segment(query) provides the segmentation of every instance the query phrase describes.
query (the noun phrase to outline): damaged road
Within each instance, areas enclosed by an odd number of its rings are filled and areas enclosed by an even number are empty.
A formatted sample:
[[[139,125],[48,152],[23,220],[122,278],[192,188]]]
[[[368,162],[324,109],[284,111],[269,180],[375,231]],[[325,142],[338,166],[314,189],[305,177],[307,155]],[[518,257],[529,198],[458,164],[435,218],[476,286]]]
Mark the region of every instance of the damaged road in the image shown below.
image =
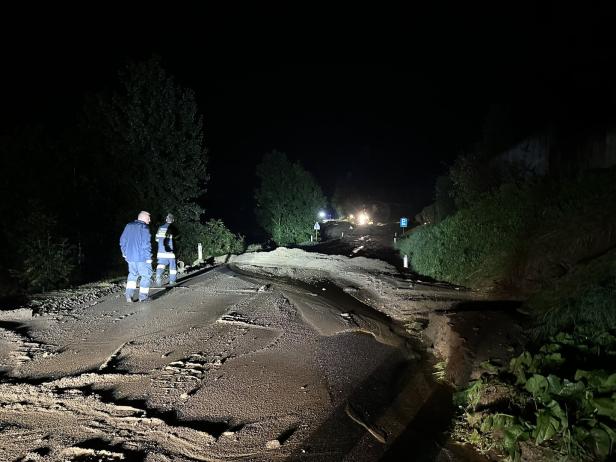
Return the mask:
[[[125,304],[123,294],[113,290],[96,301],[70,308],[42,310],[44,315],[33,317],[30,308],[0,312],[0,428],[0,460],[143,460],[152,461],[233,460],[393,460],[413,445],[418,460],[433,460],[438,455],[452,410],[447,389],[433,378],[434,359],[397,320],[404,311],[420,313],[426,303],[450,305],[453,297],[464,298],[456,288],[441,288],[440,298],[423,299],[419,286],[409,298],[410,282],[397,279],[394,268],[376,260],[308,254],[300,250],[279,249],[273,252],[243,255],[181,283],[147,304]]]

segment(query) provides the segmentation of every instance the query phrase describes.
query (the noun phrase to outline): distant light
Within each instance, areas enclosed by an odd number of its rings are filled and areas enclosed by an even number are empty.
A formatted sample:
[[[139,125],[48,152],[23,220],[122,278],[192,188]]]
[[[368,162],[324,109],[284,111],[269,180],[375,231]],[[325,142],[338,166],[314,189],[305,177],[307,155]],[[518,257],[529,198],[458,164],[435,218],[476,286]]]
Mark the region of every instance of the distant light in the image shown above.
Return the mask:
[[[319,218],[324,219],[326,216],[326,212],[322,210],[318,213]]]
[[[358,223],[359,225],[363,225],[368,224],[370,220],[368,215],[364,212],[361,212],[358,217]]]

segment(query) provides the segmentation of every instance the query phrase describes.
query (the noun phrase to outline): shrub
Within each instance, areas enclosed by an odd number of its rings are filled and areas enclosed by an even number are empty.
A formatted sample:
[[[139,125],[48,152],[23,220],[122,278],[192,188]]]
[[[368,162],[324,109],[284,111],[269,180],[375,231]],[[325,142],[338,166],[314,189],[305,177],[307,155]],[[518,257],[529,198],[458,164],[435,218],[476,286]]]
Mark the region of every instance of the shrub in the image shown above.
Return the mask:
[[[242,253],[245,248],[244,237],[238,234],[233,234],[224,224],[222,220],[218,219],[210,219],[204,226],[200,234],[204,255],[213,256]]]
[[[69,284],[71,274],[75,266],[73,262],[73,253],[66,239],[55,238],[48,234],[36,239],[23,248],[24,258],[22,268],[12,272],[28,291],[45,291],[65,286]]]
[[[449,188],[449,193],[457,207],[461,208],[470,206],[481,198],[491,187],[490,181],[491,177],[487,172],[487,164],[486,160],[483,156],[476,154],[471,154],[467,155],[461,155],[457,157],[449,172],[449,180],[451,184]]]
[[[562,266],[565,272],[570,271],[569,267],[581,261],[597,259],[616,244],[616,172],[615,168],[598,171],[587,171],[573,179],[547,178],[530,180],[520,185],[512,183],[504,184],[492,192],[483,194],[477,201],[437,224],[420,227],[398,243],[401,253],[409,255],[412,266],[419,273],[450,282],[472,285],[490,285],[495,281],[520,288],[527,283],[531,291],[544,290],[548,278],[559,277],[557,267]],[[580,272],[578,279],[585,278]]]
[[[38,206],[34,205],[30,214],[23,224],[20,239],[16,241],[18,245],[17,252],[19,259],[19,263],[15,269],[10,270],[11,274],[18,280],[24,290],[28,292],[46,291],[68,285],[72,273],[75,268],[75,262],[74,249],[69,245],[68,240],[58,235],[56,219],[42,212]],[[17,224],[18,229],[22,228]]]
[[[245,252],[247,253],[260,252],[264,250],[262,244],[257,244],[259,243],[255,244],[249,244],[246,248]]]
[[[486,275],[494,276],[507,274],[515,262],[510,258],[522,244],[522,235],[532,213],[532,203],[528,189],[511,185],[504,185],[497,193],[486,196],[474,206],[459,211],[438,224],[421,227],[399,242],[400,253],[409,255],[413,268],[420,273],[438,279],[463,284]]]

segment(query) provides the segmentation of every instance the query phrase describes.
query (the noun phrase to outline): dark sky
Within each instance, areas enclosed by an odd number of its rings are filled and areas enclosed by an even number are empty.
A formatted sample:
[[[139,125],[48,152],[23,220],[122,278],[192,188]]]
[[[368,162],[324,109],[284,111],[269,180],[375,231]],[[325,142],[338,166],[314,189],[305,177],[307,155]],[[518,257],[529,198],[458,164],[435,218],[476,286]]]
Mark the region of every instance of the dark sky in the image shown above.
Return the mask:
[[[252,220],[254,167],[264,153],[275,148],[302,162],[319,180],[327,194],[332,194],[337,178],[350,175],[376,196],[408,203],[411,216],[430,201],[434,180],[460,151],[479,138],[483,121],[491,104],[507,105],[520,131],[538,129],[556,113],[599,113],[611,98],[615,54],[610,14],[600,6],[569,10],[562,6],[534,6],[499,12],[483,6],[456,9],[359,11],[293,10],[273,6],[249,11],[163,10],[121,11],[108,6],[108,11],[37,11],[37,16],[6,17],[2,38],[2,102],[0,122],[5,133],[16,125],[38,123],[50,126],[71,126],[85,93],[98,90],[112,83],[118,68],[129,59],[147,58],[153,53],[159,54],[165,67],[180,83],[195,90],[204,119],[211,177],[206,207],[210,216],[220,216],[237,228]]]

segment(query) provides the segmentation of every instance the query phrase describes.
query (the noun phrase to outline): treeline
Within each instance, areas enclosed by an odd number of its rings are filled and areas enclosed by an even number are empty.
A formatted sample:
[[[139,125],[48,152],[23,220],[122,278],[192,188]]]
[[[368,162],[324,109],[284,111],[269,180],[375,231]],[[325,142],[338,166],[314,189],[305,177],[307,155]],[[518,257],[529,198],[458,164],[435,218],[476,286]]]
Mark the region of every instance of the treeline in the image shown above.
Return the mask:
[[[177,258],[191,263],[196,257],[196,245],[210,235],[212,227],[219,229],[218,222],[208,227],[201,224],[204,210],[199,204],[206,190],[208,157],[203,134],[203,122],[192,91],[179,85],[162,67],[157,57],[144,62],[131,63],[121,70],[118,80],[112,90],[88,96],[74,126],[52,133],[45,127],[22,128],[0,139],[0,149],[4,164],[1,184],[2,201],[0,207],[4,223],[0,230],[2,240],[0,274],[0,295],[46,290],[123,271],[124,263],[117,249],[119,236],[124,225],[135,218],[140,209],[152,213],[152,229],[162,222],[166,213],[174,213],[179,231]],[[241,237],[233,235],[235,250],[243,242]]]
[[[118,248],[119,236],[126,223],[135,219],[140,209],[151,212],[153,234],[167,213],[174,213],[178,232],[176,251],[178,259],[190,264],[197,258],[197,244],[202,243],[205,256],[244,252],[244,237],[230,231],[221,220],[204,221],[203,201],[209,176],[202,118],[193,91],[178,84],[163,68],[157,57],[143,62],[130,63],[121,70],[113,88],[100,93],[88,95],[74,125],[60,130],[37,126],[18,129],[0,139],[0,151],[4,164],[0,178],[0,210],[4,223],[0,230],[0,298],[43,291],[124,273],[125,265]],[[259,223],[271,237],[271,245],[288,245],[309,240],[317,212],[328,204],[314,178],[297,162],[292,162],[281,152],[272,152],[264,156],[256,171],[259,182],[255,195],[255,213]]]

